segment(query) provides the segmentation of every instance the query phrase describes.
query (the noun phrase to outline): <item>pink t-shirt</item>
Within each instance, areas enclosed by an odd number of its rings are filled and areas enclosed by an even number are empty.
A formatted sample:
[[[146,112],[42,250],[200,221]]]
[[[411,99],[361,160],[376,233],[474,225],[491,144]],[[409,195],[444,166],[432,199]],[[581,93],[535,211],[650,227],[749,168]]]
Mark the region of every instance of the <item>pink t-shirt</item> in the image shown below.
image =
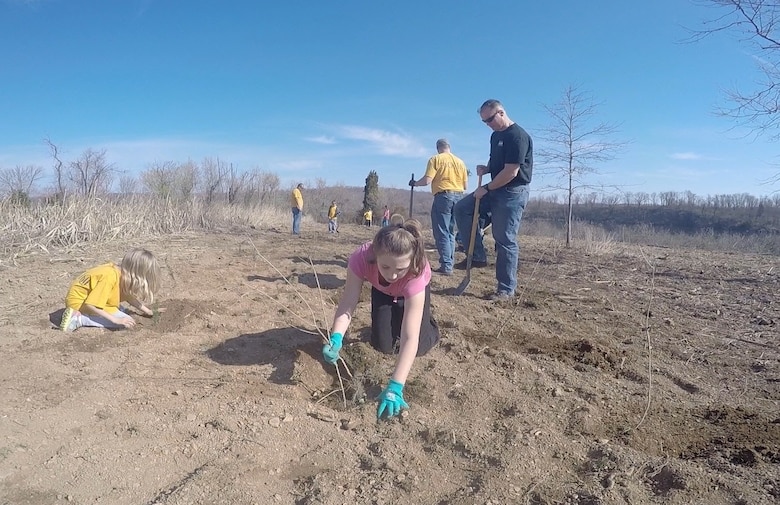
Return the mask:
[[[348,261],[348,268],[361,279],[369,282],[375,288],[381,292],[390,296],[407,298],[422,292],[429,283],[431,279],[431,271],[430,264],[426,261],[422,271],[419,276],[413,277],[411,273],[407,273],[404,277],[387,286],[382,285],[379,280],[380,275],[377,264],[368,262],[371,255],[371,241],[359,247],[356,251],[351,254]]]

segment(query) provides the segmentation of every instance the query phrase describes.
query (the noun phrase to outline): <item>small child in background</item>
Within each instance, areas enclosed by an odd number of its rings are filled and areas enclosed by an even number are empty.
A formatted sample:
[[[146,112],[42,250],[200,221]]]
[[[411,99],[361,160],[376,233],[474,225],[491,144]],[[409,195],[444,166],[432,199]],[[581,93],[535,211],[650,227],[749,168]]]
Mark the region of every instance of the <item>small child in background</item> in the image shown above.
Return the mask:
[[[151,252],[144,249],[136,248],[126,253],[120,264],[110,263],[91,268],[77,278],[69,288],[65,301],[66,306],[59,328],[66,332],[70,332],[82,326],[115,329],[133,328],[136,324],[134,318],[119,307],[121,302],[127,302],[145,316],[152,317],[155,313],[142,302],[153,303],[155,294],[158,289],[161,275],[157,260]]]
[[[328,210],[328,233],[338,233],[338,216],[340,215],[340,211],[338,210],[337,201],[333,200]]]
[[[403,397],[402,391],[416,356],[422,356],[437,344],[440,338],[438,326],[431,315],[430,300],[431,267],[425,255],[420,223],[415,220],[404,221],[400,216],[393,216],[390,226],[382,228],[375,236],[372,242],[365,243],[352,253],[348,261],[346,284],[334,316],[330,343],[323,346],[323,358],[327,362],[335,365],[338,360],[343,338],[360,298],[363,282],[368,281],[371,285],[371,310],[372,326],[371,345],[382,353],[391,354],[398,348],[398,356],[395,368],[387,386],[379,397],[377,417],[393,417],[408,406]]]

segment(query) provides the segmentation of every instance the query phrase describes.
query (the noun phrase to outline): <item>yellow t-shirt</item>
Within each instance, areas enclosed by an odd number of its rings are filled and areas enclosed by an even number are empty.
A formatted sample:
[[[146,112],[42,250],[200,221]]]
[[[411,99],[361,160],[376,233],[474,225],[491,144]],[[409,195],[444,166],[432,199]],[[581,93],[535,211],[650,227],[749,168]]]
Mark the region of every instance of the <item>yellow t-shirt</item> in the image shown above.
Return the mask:
[[[109,313],[116,313],[119,309],[120,301],[120,270],[113,262],[88,269],[71,284],[65,299],[66,307],[81,311],[81,307],[85,303],[104,310]]]
[[[336,205],[332,205],[329,207],[328,214],[328,218],[331,219],[335,219],[337,215],[337,207]]]
[[[364,214],[364,219],[367,221],[371,221],[372,219],[372,210],[368,209]]]
[[[451,153],[445,152],[436,155],[430,158],[424,175],[432,179],[431,186],[431,190],[433,194],[443,191],[456,191],[460,192],[465,191],[467,184],[467,170],[464,162],[459,158]]]
[[[303,208],[303,199],[301,191],[297,187],[292,190],[291,196],[291,207],[296,207],[302,210]]]

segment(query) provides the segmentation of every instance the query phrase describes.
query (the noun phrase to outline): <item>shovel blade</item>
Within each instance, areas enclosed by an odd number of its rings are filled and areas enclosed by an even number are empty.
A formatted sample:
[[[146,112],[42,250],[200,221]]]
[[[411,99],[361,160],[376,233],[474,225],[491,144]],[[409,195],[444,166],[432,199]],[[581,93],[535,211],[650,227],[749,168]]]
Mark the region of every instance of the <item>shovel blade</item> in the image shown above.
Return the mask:
[[[470,283],[470,269],[468,269],[466,275],[459,285],[455,290],[455,296],[459,296],[463,294],[468,287]]]

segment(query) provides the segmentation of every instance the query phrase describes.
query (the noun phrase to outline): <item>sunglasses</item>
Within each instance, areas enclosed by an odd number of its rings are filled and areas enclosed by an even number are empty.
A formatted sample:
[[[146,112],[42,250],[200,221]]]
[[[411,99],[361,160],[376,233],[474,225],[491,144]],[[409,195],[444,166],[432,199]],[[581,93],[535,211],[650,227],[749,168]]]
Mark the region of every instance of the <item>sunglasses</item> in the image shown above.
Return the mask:
[[[496,117],[501,111],[499,111],[501,110],[497,111],[491,116],[489,118],[483,119],[482,120],[485,124],[489,124],[493,122]]]

